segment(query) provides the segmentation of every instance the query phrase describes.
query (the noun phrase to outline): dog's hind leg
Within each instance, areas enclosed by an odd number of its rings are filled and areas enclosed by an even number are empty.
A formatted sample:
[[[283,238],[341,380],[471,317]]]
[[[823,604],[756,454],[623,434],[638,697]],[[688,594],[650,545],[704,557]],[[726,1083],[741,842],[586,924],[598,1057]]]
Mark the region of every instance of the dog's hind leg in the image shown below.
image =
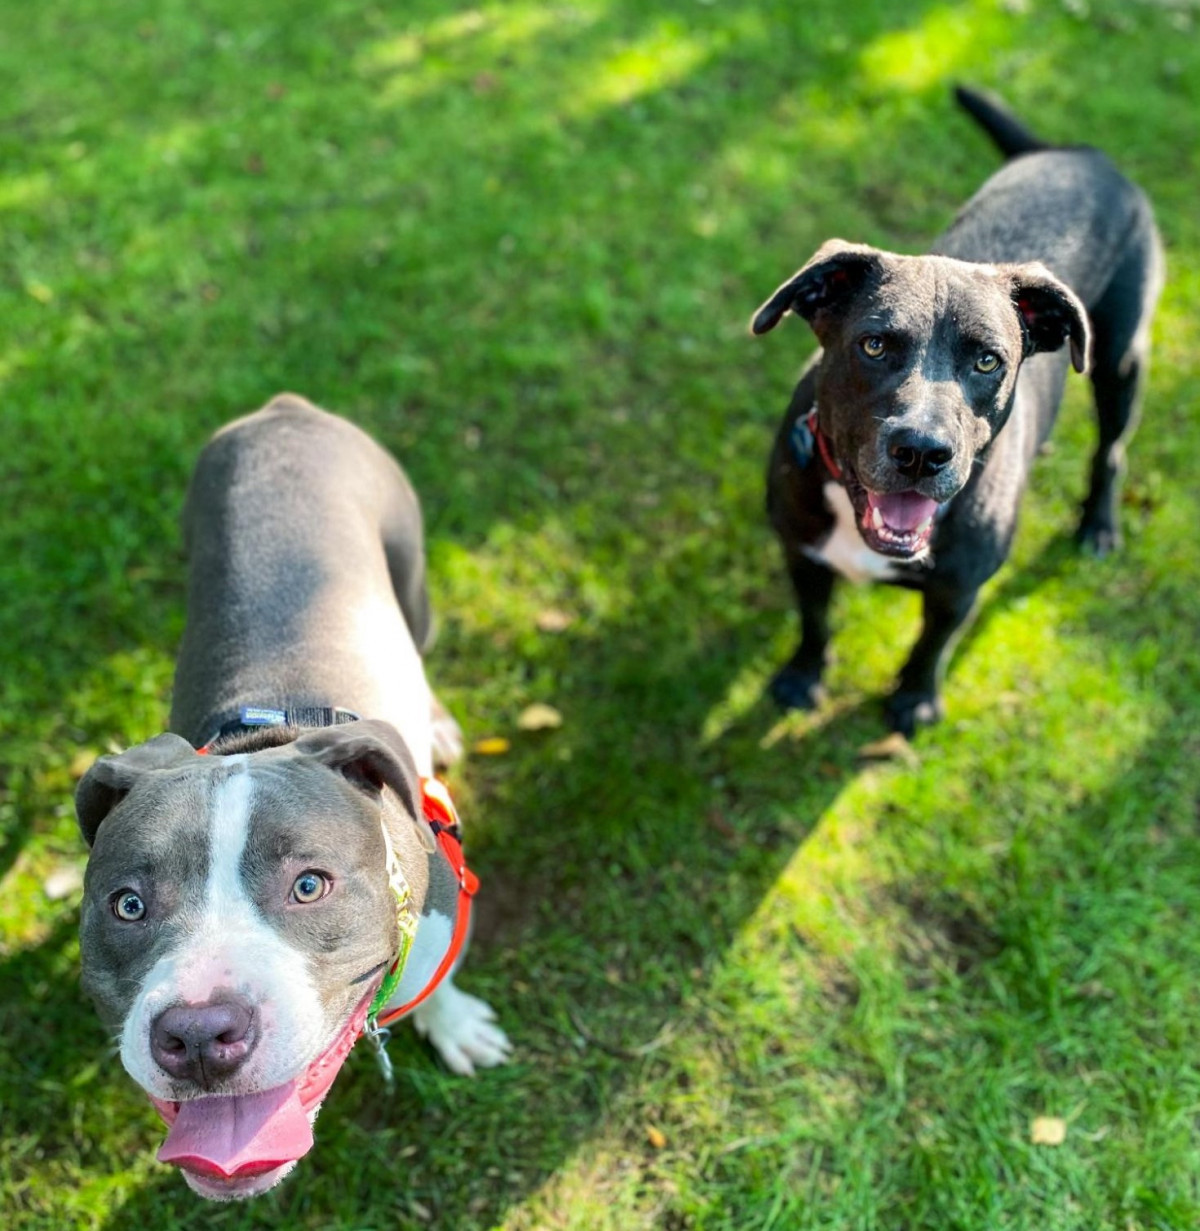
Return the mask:
[[[1092,463],[1089,490],[1083,504],[1077,538],[1081,545],[1102,556],[1119,547],[1120,540],[1118,505],[1126,445],[1136,426],[1148,362],[1150,320],[1162,281],[1162,261],[1156,236],[1149,230],[1146,241],[1128,254],[1091,314],[1094,328],[1094,358],[1091,376],[1098,418],[1098,445]]]

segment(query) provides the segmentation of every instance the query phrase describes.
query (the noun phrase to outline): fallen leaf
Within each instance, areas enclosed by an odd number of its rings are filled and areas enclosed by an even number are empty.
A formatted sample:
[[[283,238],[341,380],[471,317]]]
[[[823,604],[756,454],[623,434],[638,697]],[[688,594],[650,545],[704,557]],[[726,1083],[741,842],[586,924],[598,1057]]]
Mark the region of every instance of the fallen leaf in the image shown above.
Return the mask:
[[[553,707],[547,704],[538,702],[530,705],[523,710],[517,720],[517,725],[520,730],[527,731],[535,731],[558,728],[562,726],[563,720],[561,713]]]
[[[1031,1143],[1035,1145],[1060,1146],[1065,1141],[1067,1125],[1064,1119],[1057,1117],[1039,1117],[1034,1118],[1031,1125],[1030,1136]]]
[[[1099,980],[1094,979],[1083,982],[1076,990],[1076,994],[1085,999],[1099,999],[1110,1000],[1115,997],[1114,991]]]
[[[536,627],[541,631],[551,633],[562,632],[574,622],[575,617],[569,613],[559,609],[547,608],[538,613],[535,619]]]
[[[509,751],[511,746],[509,740],[503,737],[486,737],[476,741],[472,749],[476,754],[488,756],[503,755]]]
[[[732,842],[740,842],[742,836],[737,829],[728,819],[719,807],[713,806],[708,811],[706,817],[709,827],[726,840]]]
[[[660,1129],[652,1125],[646,1126],[646,1138],[649,1145],[656,1150],[661,1150],[667,1145],[667,1137]]]
[[[76,864],[63,864],[53,869],[45,878],[42,887],[45,897],[50,901],[57,901],[70,897],[82,888],[84,876],[82,867]]]
[[[897,760],[909,765],[916,765],[919,758],[903,734],[896,731],[883,738],[868,743],[859,748],[857,756],[860,760],[877,761]]]

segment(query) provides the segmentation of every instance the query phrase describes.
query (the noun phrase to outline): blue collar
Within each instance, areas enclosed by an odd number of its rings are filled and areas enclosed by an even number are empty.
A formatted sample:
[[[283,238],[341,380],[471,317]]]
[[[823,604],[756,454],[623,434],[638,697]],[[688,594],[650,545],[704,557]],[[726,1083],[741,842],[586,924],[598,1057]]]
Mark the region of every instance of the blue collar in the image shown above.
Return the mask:
[[[315,706],[299,706],[286,709],[272,707],[242,706],[231,716],[220,716],[212,721],[210,735],[199,745],[206,751],[220,739],[265,727],[290,726],[301,728],[322,728],[358,721],[361,715],[341,707]]]

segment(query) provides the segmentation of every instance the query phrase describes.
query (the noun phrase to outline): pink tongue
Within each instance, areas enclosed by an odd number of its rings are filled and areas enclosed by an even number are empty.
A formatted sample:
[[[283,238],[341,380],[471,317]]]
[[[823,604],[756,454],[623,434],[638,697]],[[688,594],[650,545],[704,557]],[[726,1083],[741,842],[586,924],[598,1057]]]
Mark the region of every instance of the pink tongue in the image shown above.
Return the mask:
[[[883,522],[891,529],[906,532],[914,530],[935,513],[938,507],[937,502],[914,491],[886,494],[868,493],[869,504],[878,509]]]
[[[258,1094],[205,1097],[180,1103],[178,1114],[157,1156],[159,1160],[204,1174],[229,1178],[242,1171],[254,1175],[302,1157],[314,1144],[312,1129],[301,1103],[296,1082],[292,1082]]]

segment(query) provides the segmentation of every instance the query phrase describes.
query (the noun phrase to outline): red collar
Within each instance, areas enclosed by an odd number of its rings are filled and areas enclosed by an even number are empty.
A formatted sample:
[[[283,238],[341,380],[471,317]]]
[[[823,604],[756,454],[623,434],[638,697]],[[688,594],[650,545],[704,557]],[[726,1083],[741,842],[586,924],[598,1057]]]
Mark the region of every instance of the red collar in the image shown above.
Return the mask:
[[[816,443],[822,460],[832,478],[839,482],[843,480],[843,474],[841,469],[837,464],[829,447],[827,439],[820,429],[818,418],[818,410],[815,406],[808,416],[808,425]]]

